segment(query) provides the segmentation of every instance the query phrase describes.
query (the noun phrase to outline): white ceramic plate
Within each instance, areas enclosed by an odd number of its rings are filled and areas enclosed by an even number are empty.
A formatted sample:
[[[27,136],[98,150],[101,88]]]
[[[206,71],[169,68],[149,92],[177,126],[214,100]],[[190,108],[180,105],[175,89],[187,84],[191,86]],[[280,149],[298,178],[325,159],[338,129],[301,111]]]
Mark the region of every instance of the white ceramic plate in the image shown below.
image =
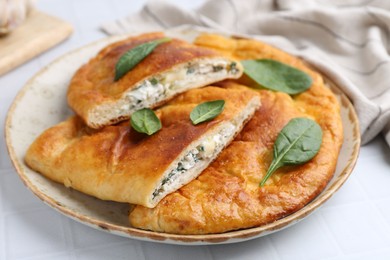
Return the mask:
[[[264,226],[219,234],[203,235],[176,235],[142,230],[129,226],[128,219],[129,204],[102,201],[50,181],[27,167],[23,160],[26,151],[35,138],[46,129],[66,119],[71,113],[66,102],[66,93],[69,82],[75,71],[106,45],[124,37],[111,37],[96,42],[64,55],[42,70],[29,81],[16,97],[9,111],[6,122],[6,142],[12,162],[25,185],[37,196],[47,204],[65,215],[92,227],[118,235],[143,240],[176,244],[189,244],[193,245],[202,244],[230,243],[242,241],[266,235],[291,225],[302,219],[326,201],[339,189],[349,176],[355,164],[358,155],[360,144],[360,136],[357,118],[353,107],[346,97],[328,80],[328,84],[337,95],[342,106],[341,111],[345,138],[334,176],[330,183],[317,198],[300,210],[286,217]],[[168,35],[192,41],[201,31],[187,28],[167,32]]]

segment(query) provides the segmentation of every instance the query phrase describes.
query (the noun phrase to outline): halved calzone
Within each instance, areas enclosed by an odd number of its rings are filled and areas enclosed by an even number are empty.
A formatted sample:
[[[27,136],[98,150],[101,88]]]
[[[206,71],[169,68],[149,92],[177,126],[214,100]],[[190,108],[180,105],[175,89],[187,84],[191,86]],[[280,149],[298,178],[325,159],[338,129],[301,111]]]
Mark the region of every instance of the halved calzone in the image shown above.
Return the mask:
[[[154,108],[178,94],[190,89],[204,86],[228,78],[239,78],[242,74],[242,67],[240,63],[221,55],[214,51],[193,45],[181,40],[173,39],[158,46],[144,59],[117,81],[115,81],[115,70],[116,64],[122,55],[133,48],[147,42],[165,37],[164,33],[148,33],[111,44],[98,53],[96,57],[92,59],[77,71],[70,84],[67,96],[69,105],[76,113],[82,117],[88,126],[95,128],[116,123],[124,119],[128,119],[133,112],[144,107]]]
[[[162,198],[196,178],[236,135],[253,115],[255,111],[260,105],[260,99],[257,93],[245,87],[236,84],[228,88],[213,87],[211,86],[200,89],[194,89],[180,95],[170,102],[155,112],[162,122],[161,130],[150,136],[136,132],[130,125],[128,121],[96,130],[87,127],[79,117],[73,117],[47,130],[35,140],[27,152],[25,159],[28,166],[55,181],[101,199],[138,204],[148,207],[154,207]],[[213,119],[194,126],[190,120],[190,113],[194,107],[203,102],[221,99],[225,100],[224,111]]]

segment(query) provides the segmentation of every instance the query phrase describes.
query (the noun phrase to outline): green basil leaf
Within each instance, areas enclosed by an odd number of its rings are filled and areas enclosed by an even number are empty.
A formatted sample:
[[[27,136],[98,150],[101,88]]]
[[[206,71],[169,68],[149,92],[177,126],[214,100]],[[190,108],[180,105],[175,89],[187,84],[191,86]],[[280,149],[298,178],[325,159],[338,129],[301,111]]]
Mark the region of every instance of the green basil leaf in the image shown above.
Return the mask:
[[[286,165],[299,165],[305,163],[314,157],[319,151],[322,141],[322,131],[320,126],[313,120],[306,118],[294,118],[288,122],[288,124],[282,129],[277,138],[274,145],[274,157],[268,170],[260,185],[263,186],[269,177],[279,168]]]
[[[151,135],[155,133],[161,129],[162,127],[161,122],[154,112],[150,109],[148,108],[144,108],[134,112],[131,116],[131,126],[138,132],[142,133],[146,133],[147,135]]]
[[[131,49],[125,53],[121,56],[116,64],[115,73],[115,81],[119,80],[122,77],[128,72],[133,69],[136,65],[149,55],[158,45],[162,43],[171,41],[171,39],[169,38],[163,38],[151,41],[139,45]]]
[[[220,114],[223,111],[225,102],[224,100],[214,100],[216,101],[211,101],[202,103],[198,105],[192,110],[190,114],[190,118],[193,124],[196,125],[202,122],[210,120],[214,118]]]
[[[302,71],[280,62],[270,59],[260,59],[258,60],[245,60],[240,62],[243,64],[244,69],[244,73],[260,85],[265,88],[290,94],[297,94],[302,92],[306,90],[311,86],[312,82],[312,78],[306,73]]]

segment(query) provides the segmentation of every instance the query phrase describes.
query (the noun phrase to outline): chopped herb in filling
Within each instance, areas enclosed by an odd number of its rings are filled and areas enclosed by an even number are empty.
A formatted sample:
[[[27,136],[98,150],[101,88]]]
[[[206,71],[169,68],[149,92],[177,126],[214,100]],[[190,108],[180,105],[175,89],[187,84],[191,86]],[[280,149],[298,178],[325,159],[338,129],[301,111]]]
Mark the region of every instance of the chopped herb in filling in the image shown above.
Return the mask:
[[[227,139],[233,135],[235,128],[233,124],[229,124],[217,134],[210,137],[195,148],[191,150],[188,154],[184,156],[182,160],[177,164],[176,168],[171,171],[162,181],[160,185],[153,193],[153,199],[161,193],[165,191],[165,186],[176,179],[182,174],[191,169],[199,162],[214,156],[216,152],[220,151]]]
[[[190,84],[199,79],[195,76],[203,76],[212,73],[218,73],[221,71],[227,71],[224,73],[230,73],[234,74],[238,72],[236,61],[229,63],[225,61],[218,61],[214,63],[202,63],[196,64],[189,62],[187,66],[177,71],[176,74],[166,74],[165,78],[159,77],[154,77],[144,81],[133,90],[127,94],[127,103],[122,106],[121,110],[125,111],[129,110],[133,111],[150,105],[160,100],[171,92]]]
[[[195,70],[194,66],[190,65],[187,69],[186,74],[191,74],[195,72]]]
[[[232,62],[229,67],[229,71],[233,73],[234,74],[238,72],[237,65],[237,63],[236,62]]]
[[[213,66],[213,72],[217,72],[222,70],[225,68],[221,65],[216,65],[218,66]]]
[[[171,177],[177,176],[175,175],[181,174],[194,167],[196,163],[203,159],[203,158],[200,152],[201,150],[205,151],[203,146],[198,146],[197,148],[193,149],[179,162],[177,167],[170,172],[167,177],[166,177],[162,180],[160,188],[155,190],[153,194],[153,198],[157,196],[160,193],[164,191],[164,187],[163,186],[173,178]]]
[[[159,82],[156,78],[152,78],[150,81],[150,82],[153,86],[158,84]]]

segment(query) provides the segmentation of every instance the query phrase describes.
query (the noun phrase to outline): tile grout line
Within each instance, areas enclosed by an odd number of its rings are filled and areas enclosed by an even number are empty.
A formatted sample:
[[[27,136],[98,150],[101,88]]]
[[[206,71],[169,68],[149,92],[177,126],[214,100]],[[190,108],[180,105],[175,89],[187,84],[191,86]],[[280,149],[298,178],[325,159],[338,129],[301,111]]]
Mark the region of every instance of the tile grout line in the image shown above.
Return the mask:
[[[387,223],[386,218],[384,218],[382,214],[376,206],[375,206],[373,201],[371,201],[375,199],[370,199],[369,193],[366,190],[359,179],[360,178],[355,178],[355,180],[357,184],[363,192],[364,194],[364,199],[361,200],[348,203],[347,205],[355,205],[363,203],[367,203],[367,205],[372,208],[371,209],[375,210],[377,215],[378,214],[381,218],[383,223],[390,229],[390,225]],[[376,252],[379,250],[385,250],[385,248],[381,247],[379,248],[366,250],[365,253]],[[344,258],[347,254],[349,256],[353,255],[357,256],[361,253],[354,254],[354,253],[350,254],[346,253],[341,249]],[[326,224],[328,230],[329,230],[332,235],[333,239],[337,242],[337,240],[335,239],[333,233]],[[338,205],[333,207],[334,208],[340,208],[346,206],[344,205]],[[389,237],[388,232],[383,232],[384,236]],[[321,218],[325,223],[325,221],[321,211]]]
[[[274,258],[278,260],[283,258],[282,257],[278,252],[278,251],[274,245],[271,237],[269,236],[272,235],[272,234],[273,233],[269,234],[266,236],[266,240],[269,242],[270,246],[271,249],[273,254],[276,258]]]
[[[146,260],[146,259],[143,243],[140,241],[136,241],[136,251],[140,251],[138,253],[138,255],[142,256],[142,259],[145,260]]]
[[[357,184],[364,193],[364,201],[369,201],[369,195],[368,193],[362,184],[358,176],[355,173],[356,178],[355,176],[355,180]]]
[[[366,200],[356,201],[352,201],[347,203],[343,202],[342,204],[329,206],[325,207],[321,207],[321,210],[325,210],[323,211],[330,209],[338,209],[343,208],[347,205],[357,205],[361,203],[368,201],[365,199]]]
[[[66,246],[68,252],[73,252],[74,247],[74,243],[73,234],[70,222],[69,221],[70,219],[66,217],[61,214],[58,214],[59,219],[60,217],[61,226],[61,230],[63,234],[63,238],[65,242]],[[58,211],[57,213],[59,213]]]
[[[214,260],[215,259],[214,255],[210,249],[210,246],[207,246],[205,247],[207,252],[210,257],[211,260]]]
[[[335,243],[337,246],[339,251],[341,252],[342,256],[345,256],[346,254],[340,246],[334,234],[330,229],[328,225],[325,225],[326,222],[323,215],[325,211],[321,210],[320,209],[319,214],[322,224],[323,222],[326,227],[327,232],[328,231],[332,238],[333,242],[337,242]],[[361,191],[362,189],[364,193],[364,199],[363,199],[360,201],[356,201],[347,203],[347,205],[351,205],[358,204],[366,202],[368,202],[368,194],[367,192],[361,184],[359,180],[356,175],[352,175],[357,177],[354,178],[355,182],[356,180],[356,185],[358,185]],[[335,209],[340,208],[344,208],[345,206],[345,204],[341,205],[336,205],[331,208]]]
[[[73,229],[72,222],[76,220],[74,220],[69,218],[67,218],[68,229],[67,229],[69,236],[69,242],[71,249],[72,254],[75,258],[75,250],[76,248]]]
[[[74,237],[74,233],[72,224],[75,220],[69,218],[69,217],[65,217],[67,218],[63,221],[66,221],[67,225],[67,229],[65,231],[67,236],[66,240],[67,246],[69,249],[69,253],[71,257],[71,259],[77,259],[76,254],[76,245]]]
[[[2,216],[0,216],[0,230],[2,231],[0,235],[0,258],[3,259],[7,259],[6,256],[6,247],[5,240],[6,242],[5,232],[5,228],[4,219],[6,219]]]
[[[356,178],[356,180],[357,184],[358,184],[365,194],[365,200],[371,207],[375,209],[377,214],[382,218],[382,222],[384,222],[386,226],[390,229],[390,225],[388,222],[387,224],[386,218],[384,218],[382,213],[380,211],[376,206],[374,203],[374,199],[376,202],[376,199],[375,198],[371,199],[370,198],[369,194],[361,183],[360,179],[358,178]],[[386,232],[384,232],[387,237],[387,235],[389,233]]]
[[[362,184],[360,179],[358,177],[354,180],[356,180],[357,184],[363,191],[365,195],[365,200],[371,207],[375,209],[376,213],[381,217],[382,221],[383,222],[384,222],[388,230],[390,230],[390,223],[387,222],[383,215],[377,207],[374,202],[375,201],[386,200],[382,198],[380,199],[370,198],[369,194],[366,190]],[[389,236],[388,233],[389,232],[384,232],[385,236]],[[389,199],[388,197],[387,199]]]
[[[317,215],[318,215],[319,222],[320,222],[322,227],[324,228],[326,233],[328,234],[332,241],[332,245],[333,243],[337,249],[338,253],[336,257],[340,257],[338,256],[343,255],[344,257],[344,253],[342,249],[339,244],[338,244],[336,239],[334,236],[333,232],[331,231],[324,218],[321,211],[319,211]]]
[[[372,200],[369,200],[368,202],[369,204],[373,209],[376,213],[377,214],[378,214],[382,221],[380,222],[384,223],[385,227],[387,227],[385,231],[383,232],[386,237],[390,239],[390,225],[386,220],[386,219],[383,215],[382,213],[377,207]],[[387,231],[389,232],[386,232]]]

